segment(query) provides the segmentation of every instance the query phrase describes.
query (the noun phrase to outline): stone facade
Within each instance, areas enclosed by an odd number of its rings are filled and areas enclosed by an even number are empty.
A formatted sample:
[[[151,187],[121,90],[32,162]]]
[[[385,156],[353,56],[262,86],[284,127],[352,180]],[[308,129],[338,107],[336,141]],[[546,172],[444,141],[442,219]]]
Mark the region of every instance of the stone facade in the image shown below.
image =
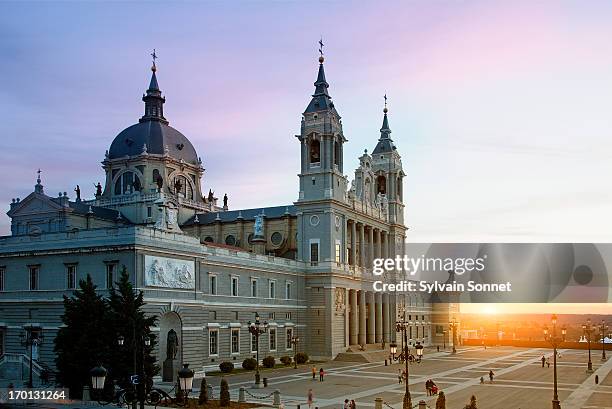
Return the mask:
[[[399,301],[409,307],[411,342],[432,343],[432,316],[448,318],[421,295],[401,296],[373,293],[371,267],[373,258],[403,256],[405,236],[401,158],[391,139],[385,106],[381,135],[372,154],[363,153],[351,184],[344,172],[343,144],[347,142],[339,115],[330,97],[321,57],[313,97],[302,117],[298,141],[301,163],[297,200],[293,204],[261,209],[229,210],[227,200],[200,191],[204,170],[190,141],[170,125],[163,114],[164,99],[158,86],[155,65],[149,87],[144,97],[145,113],[138,123],[124,130],[114,140],[102,163],[107,181],[91,200],[70,200],[65,192],[57,197],[46,196],[39,176],[34,191],[23,200],[14,199],[8,214],[12,221],[11,236],[0,237],[0,369],[26,353],[18,338],[29,327],[44,332],[44,342],[36,348],[36,368],[53,365],[53,339],[61,323],[62,295],[69,295],[81,279],[90,274],[102,293],[107,292],[125,265],[136,288],[144,292],[147,313],[159,317],[156,330],[160,340],[157,356],[160,362],[166,358],[166,336],[173,329],[180,340],[176,359],[198,370],[215,367],[222,361],[235,361],[238,366],[243,359],[255,355],[247,324],[257,313],[270,324],[270,330],[260,338],[260,357],[292,355],[291,335],[301,338],[297,348],[317,359],[332,358],[352,345],[389,343],[397,339],[394,325]]]

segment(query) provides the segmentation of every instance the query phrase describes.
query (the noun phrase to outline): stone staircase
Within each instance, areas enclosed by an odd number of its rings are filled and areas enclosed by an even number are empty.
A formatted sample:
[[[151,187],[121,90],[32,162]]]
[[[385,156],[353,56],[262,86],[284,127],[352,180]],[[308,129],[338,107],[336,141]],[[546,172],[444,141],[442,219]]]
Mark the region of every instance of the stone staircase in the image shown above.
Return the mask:
[[[382,362],[389,357],[389,351],[387,348],[383,349],[381,344],[367,344],[363,349],[358,345],[353,345],[348,347],[346,352],[341,352],[335,357],[334,361],[343,362],[355,362],[359,363]]]

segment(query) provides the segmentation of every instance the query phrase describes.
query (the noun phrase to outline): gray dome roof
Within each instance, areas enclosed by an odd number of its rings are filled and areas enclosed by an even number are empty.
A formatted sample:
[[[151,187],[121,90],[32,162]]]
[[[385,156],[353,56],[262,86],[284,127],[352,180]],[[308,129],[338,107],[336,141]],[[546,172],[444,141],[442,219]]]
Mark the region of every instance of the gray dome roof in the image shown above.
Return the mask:
[[[195,149],[191,143],[184,135],[174,128],[159,121],[147,120],[131,126],[119,133],[112,143],[109,150],[109,159],[115,159],[127,156],[134,156],[142,154],[144,144],[146,144],[148,154],[163,154],[167,145],[169,155],[178,160],[182,159],[186,162],[194,165],[198,165],[198,157]]]

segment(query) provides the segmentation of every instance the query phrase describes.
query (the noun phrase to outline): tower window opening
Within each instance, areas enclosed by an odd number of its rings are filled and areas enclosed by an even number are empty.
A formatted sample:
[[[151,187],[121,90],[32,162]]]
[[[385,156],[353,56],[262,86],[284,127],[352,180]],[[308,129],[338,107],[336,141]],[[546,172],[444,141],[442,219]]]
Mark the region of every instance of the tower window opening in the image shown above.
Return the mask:
[[[310,143],[310,149],[309,162],[312,164],[319,164],[320,162],[320,141],[316,139],[312,139]]]
[[[386,194],[386,180],[385,176],[381,175],[377,177],[377,193],[384,194]]]

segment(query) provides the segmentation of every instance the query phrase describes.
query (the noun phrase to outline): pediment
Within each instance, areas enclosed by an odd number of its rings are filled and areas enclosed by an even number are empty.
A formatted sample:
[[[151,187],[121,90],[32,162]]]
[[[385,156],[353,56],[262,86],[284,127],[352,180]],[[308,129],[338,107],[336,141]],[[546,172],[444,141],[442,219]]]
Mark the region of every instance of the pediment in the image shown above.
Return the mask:
[[[41,214],[53,212],[57,212],[61,210],[67,210],[52,200],[47,196],[33,192],[21,201],[8,212],[7,213],[9,217],[13,217],[26,215]]]

